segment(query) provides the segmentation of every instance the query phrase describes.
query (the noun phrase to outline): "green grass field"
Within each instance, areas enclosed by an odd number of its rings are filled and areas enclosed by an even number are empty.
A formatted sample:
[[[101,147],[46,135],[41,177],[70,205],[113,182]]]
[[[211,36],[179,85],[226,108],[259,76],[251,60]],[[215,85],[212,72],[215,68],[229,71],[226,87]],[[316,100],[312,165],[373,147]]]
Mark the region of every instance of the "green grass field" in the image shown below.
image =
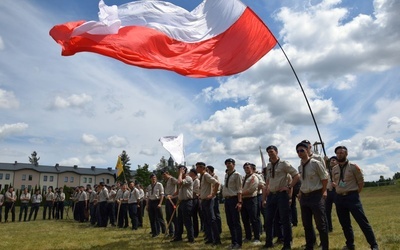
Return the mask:
[[[172,243],[160,236],[156,238],[151,238],[147,214],[144,218],[144,227],[136,231],[108,227],[104,228],[97,228],[89,227],[87,223],[78,223],[72,220],[52,221],[41,221],[42,207],[39,211],[38,220],[29,222],[0,223],[0,249],[126,249],[173,249],[177,248],[184,249],[225,249],[230,245],[229,232],[225,219],[223,205],[221,205],[221,214],[223,221],[222,245],[217,248],[203,244],[202,236],[196,239],[196,244],[191,244],[184,242]],[[400,185],[366,188],[362,191],[362,200],[365,212],[375,232],[380,249],[389,250],[395,250],[400,249]],[[330,249],[341,249],[346,243],[334,210],[333,215],[334,230],[330,235]],[[293,228],[293,249],[301,249],[301,245],[305,244],[303,228],[300,223],[298,227]],[[369,249],[369,246],[357,224],[353,220],[356,242],[356,249]],[[244,243],[242,249],[261,249],[262,245],[255,247],[248,243]],[[15,213],[18,220],[19,207]],[[262,241],[265,241],[265,234],[262,234]],[[274,249],[281,249],[281,244]],[[4,218],[4,206],[3,208],[3,220]]]

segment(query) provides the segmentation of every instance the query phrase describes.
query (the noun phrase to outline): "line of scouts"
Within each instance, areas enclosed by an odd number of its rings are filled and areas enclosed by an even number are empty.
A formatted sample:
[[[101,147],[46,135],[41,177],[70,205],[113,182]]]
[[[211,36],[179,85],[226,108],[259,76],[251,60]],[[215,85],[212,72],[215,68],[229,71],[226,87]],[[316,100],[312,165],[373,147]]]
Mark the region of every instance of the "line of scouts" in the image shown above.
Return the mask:
[[[257,172],[254,164],[246,162],[243,167],[244,177],[235,168],[235,160],[231,158],[225,160],[226,172],[223,186],[214,173],[214,168],[198,161],[194,168],[189,171],[185,166],[179,166],[178,178],[171,176],[168,171],[163,171],[162,175],[165,182],[165,188],[157,179],[155,174],[150,175],[151,183],[145,190],[134,182],[108,187],[102,182],[92,188],[77,187],[72,197],[74,219],[80,222],[89,221],[92,226],[105,227],[109,224],[121,228],[128,228],[128,214],[133,231],[143,226],[143,211],[144,199],[149,217],[152,237],[156,237],[161,234],[168,235],[172,238],[171,242],[183,241],[184,227],[188,242],[192,244],[199,235],[199,231],[204,231],[204,244],[221,245],[222,228],[219,207],[218,195],[222,189],[227,224],[229,228],[231,239],[230,249],[241,249],[243,244],[250,241],[254,245],[259,245],[261,232],[266,231],[265,249],[274,248],[273,238],[278,237],[278,242],[283,244],[282,250],[292,249],[292,226],[297,226],[296,196],[299,201],[306,242],[303,249],[310,250],[316,247],[316,235],[312,220],[314,219],[319,235],[320,248],[324,250],[329,249],[329,233],[333,230],[331,216],[332,204],[335,203],[337,213],[346,241],[343,250],[355,250],[353,230],[350,217],[350,213],[360,227],[372,249],[377,250],[378,246],[373,230],[363,210],[359,195],[363,187],[364,181],[362,172],[358,166],[347,159],[347,148],[341,145],[335,149],[336,156],[330,157],[327,168],[323,158],[311,151],[311,143],[305,140],[296,145],[296,151],[301,162],[298,170],[279,157],[277,147],[272,145],[266,148],[269,158],[269,162],[262,174]],[[60,187],[54,194],[50,186],[44,201],[43,220],[48,210],[48,218],[63,219],[65,195]],[[21,205],[19,220],[26,221],[29,201],[31,201],[31,209],[28,220],[35,220],[42,198],[38,190],[31,196],[27,189],[20,195]],[[4,195],[0,195],[0,222],[3,204],[5,204],[5,222],[10,211],[12,215],[12,221],[15,221],[15,202],[17,198],[11,186]],[[166,221],[163,220],[162,203],[165,202]],[[260,214],[264,216],[264,226],[261,222]],[[241,223],[241,217],[244,230],[244,238]]]

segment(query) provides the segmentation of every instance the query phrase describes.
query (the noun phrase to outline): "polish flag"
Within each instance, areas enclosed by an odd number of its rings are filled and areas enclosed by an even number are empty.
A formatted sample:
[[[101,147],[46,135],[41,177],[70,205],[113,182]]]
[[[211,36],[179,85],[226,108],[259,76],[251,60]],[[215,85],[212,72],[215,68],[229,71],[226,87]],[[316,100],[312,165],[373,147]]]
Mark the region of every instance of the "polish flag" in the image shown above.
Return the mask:
[[[146,68],[164,69],[174,71],[179,74],[191,77],[204,77],[233,75],[246,70],[259,60],[275,46],[277,42],[275,38],[268,28],[256,14],[239,0],[205,0],[198,6],[190,12],[169,2],[153,0],[144,0],[132,2],[119,6],[108,6],[101,0],[99,4],[99,21],[82,21],[70,22],[54,26],[50,31],[52,38],[62,46],[62,55],[67,56],[73,55],[78,52],[92,52],[111,57],[128,64]]]

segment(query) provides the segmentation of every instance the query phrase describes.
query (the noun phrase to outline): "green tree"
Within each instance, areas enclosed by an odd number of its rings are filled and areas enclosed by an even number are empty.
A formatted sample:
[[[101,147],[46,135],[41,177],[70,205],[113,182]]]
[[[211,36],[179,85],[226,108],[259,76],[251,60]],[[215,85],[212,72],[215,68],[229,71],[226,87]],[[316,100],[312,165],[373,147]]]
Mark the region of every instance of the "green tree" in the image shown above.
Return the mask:
[[[178,177],[178,171],[177,164],[173,162],[172,158],[169,158],[171,159],[167,161],[163,155],[158,164],[157,164],[155,172],[157,176],[158,180],[162,180],[162,172],[164,171],[168,171],[172,176],[177,177]],[[172,160],[171,164],[169,164],[169,161]]]
[[[393,177],[393,179],[400,179],[400,172],[396,172]]]
[[[117,179],[116,180],[120,182],[128,182],[134,179],[131,173],[130,168],[131,163],[129,163],[130,159],[130,158],[126,152],[127,151],[123,150],[120,156],[123,167],[123,171],[121,175],[117,177]]]
[[[141,184],[145,189],[149,184],[150,186],[150,176],[152,173],[153,172],[149,171],[149,166],[148,164],[144,164],[143,167],[139,165],[134,176],[135,181],[136,181]]]
[[[38,162],[40,159],[40,157],[37,157],[37,152],[35,151],[33,151],[31,155],[31,157],[29,157],[29,162],[34,165],[37,166],[38,166],[39,162]]]

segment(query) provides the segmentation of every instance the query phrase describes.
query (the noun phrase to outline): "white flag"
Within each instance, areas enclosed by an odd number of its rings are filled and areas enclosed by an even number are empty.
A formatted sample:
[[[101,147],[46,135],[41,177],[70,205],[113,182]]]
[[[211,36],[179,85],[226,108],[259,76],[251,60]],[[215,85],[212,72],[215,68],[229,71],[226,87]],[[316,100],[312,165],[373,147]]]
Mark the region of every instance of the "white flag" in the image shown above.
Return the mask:
[[[261,157],[262,165],[262,169],[266,168],[267,166],[266,167],[266,162],[265,162],[263,154],[261,149],[261,145],[259,148]]]
[[[177,164],[184,164],[185,161],[183,143],[183,134],[178,135],[180,136],[169,136],[161,137],[159,140],[164,148],[169,152],[174,160]]]

